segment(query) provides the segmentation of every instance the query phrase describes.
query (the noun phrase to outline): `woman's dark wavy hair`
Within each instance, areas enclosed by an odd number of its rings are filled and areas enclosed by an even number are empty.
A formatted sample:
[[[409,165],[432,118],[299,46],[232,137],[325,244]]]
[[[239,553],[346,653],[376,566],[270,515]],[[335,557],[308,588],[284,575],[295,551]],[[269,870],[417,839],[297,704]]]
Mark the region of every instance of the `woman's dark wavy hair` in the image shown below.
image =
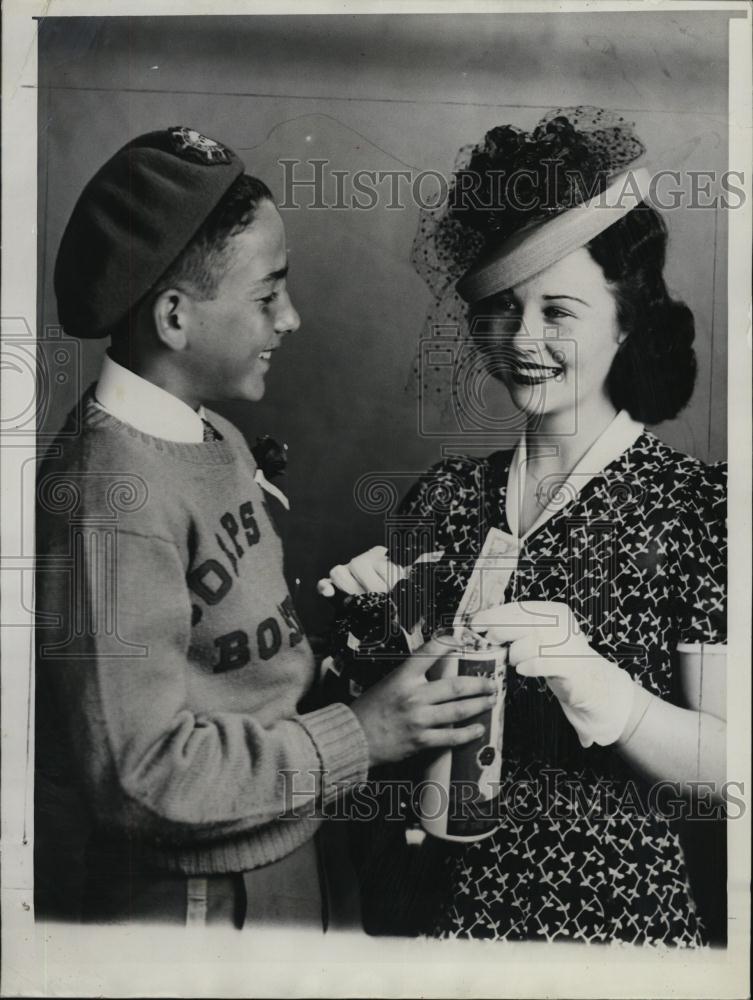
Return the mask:
[[[592,258],[601,268],[616,298],[618,324],[625,335],[608,374],[607,388],[615,408],[627,410],[634,419],[647,424],[656,424],[676,416],[690,400],[695,384],[697,368],[693,343],[695,335],[694,317],[687,305],[670,297],[663,275],[667,242],[667,229],[662,217],[650,206],[642,204],[593,239],[586,247]]]

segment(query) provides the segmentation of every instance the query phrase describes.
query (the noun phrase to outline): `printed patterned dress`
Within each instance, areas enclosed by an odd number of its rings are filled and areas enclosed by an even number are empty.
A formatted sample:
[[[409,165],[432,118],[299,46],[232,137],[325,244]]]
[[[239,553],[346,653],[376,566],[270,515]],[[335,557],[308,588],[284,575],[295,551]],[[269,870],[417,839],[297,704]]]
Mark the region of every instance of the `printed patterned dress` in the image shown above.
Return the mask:
[[[657,943],[691,946],[704,942],[704,930],[690,891],[682,849],[670,816],[679,792],[645,785],[610,747],[583,748],[543,678],[522,678],[510,669],[505,712],[502,827],[489,838],[466,845],[442,845],[445,880],[441,897],[417,930],[433,936],[520,940]],[[541,600],[568,603],[598,653],[629,671],[636,681],[665,700],[677,702],[677,643],[725,643],[726,466],[709,467],[669,447],[644,430],[634,443],[586,483],[581,492],[525,538],[517,567],[508,584],[506,601]],[[446,553],[430,580],[414,578],[388,595],[367,595],[354,601],[339,626],[333,678],[356,696],[405,656],[395,632],[385,633],[385,619],[410,625],[420,614],[426,615],[426,635],[456,608],[489,527],[507,531],[506,491],[512,450],[483,458],[450,458],[421,478],[403,503],[401,514]]]

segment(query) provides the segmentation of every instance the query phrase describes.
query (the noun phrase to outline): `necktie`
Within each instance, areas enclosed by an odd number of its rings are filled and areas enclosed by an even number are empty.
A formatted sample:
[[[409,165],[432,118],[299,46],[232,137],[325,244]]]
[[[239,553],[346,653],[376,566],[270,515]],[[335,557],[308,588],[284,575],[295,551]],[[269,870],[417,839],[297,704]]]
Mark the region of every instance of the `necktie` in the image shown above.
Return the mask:
[[[222,436],[212,424],[208,420],[201,418],[204,426],[203,431],[203,442],[212,441],[219,441],[224,440]]]

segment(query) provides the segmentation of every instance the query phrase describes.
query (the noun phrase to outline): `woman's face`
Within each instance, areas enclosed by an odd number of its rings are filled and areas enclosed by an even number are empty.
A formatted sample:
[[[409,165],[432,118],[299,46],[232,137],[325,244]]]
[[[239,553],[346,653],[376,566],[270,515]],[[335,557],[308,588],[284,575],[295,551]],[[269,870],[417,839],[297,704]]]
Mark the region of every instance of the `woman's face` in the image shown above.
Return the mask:
[[[491,369],[506,385],[516,406],[530,415],[554,414],[579,409],[588,410],[587,403],[607,400],[606,379],[621,339],[616,316],[616,302],[600,268],[585,248],[581,248],[514,288],[494,295],[474,305],[470,313],[472,338],[484,352]]]

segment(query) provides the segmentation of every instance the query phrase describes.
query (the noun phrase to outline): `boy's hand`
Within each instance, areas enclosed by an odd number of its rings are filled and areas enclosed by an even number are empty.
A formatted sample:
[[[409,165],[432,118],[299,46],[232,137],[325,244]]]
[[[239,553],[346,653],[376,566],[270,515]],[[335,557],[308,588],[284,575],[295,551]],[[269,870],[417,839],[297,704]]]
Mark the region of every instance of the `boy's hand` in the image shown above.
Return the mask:
[[[460,746],[484,734],[484,727],[478,724],[455,726],[491,708],[496,700],[496,685],[493,679],[482,677],[459,677],[437,680],[427,680],[426,673],[437,660],[458,650],[449,637],[434,637],[398,668],[358,698],[351,706],[365,733],[369,746],[371,766],[400,761],[426,749]]]

